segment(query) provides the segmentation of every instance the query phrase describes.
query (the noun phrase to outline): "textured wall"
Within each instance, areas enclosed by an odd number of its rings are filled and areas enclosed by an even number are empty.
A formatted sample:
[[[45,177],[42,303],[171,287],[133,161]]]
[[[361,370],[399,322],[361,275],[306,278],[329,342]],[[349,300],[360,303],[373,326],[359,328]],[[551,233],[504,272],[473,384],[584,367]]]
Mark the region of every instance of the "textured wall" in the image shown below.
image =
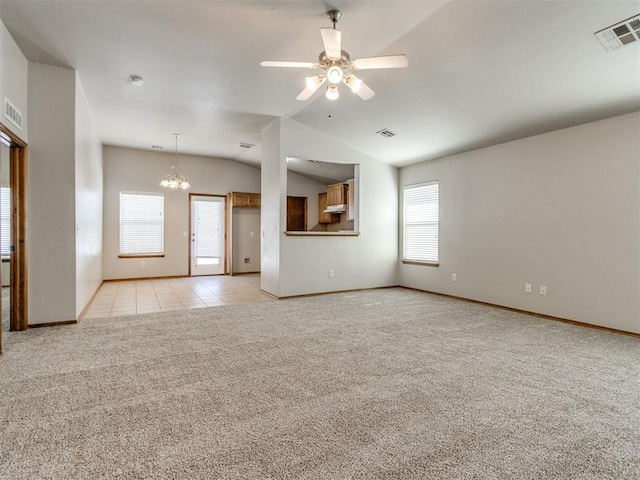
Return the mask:
[[[82,85],[76,76],[75,125],[75,150],[76,216],[76,311],[79,316],[102,282],[102,223],[103,201],[103,178],[102,145],[97,133],[96,125],[92,115]]]
[[[28,62],[18,47],[3,23],[0,21],[0,102],[3,102],[6,96],[11,102],[22,114],[22,130],[18,129],[7,119],[2,115],[0,121],[8,128],[22,139],[28,142]]]
[[[76,78],[73,70],[33,63],[29,63],[29,109],[30,125],[27,188],[27,236],[29,324],[76,320],[76,284],[75,149],[75,112]]]
[[[636,113],[541,135],[480,150],[402,168],[400,172],[400,186],[431,180],[440,181],[440,267],[401,265],[399,282],[405,286],[419,288],[633,332],[640,332],[640,187],[639,165],[640,161],[640,114]],[[548,286],[548,296],[539,295],[540,285]],[[533,293],[525,293],[526,282],[532,283]],[[452,283],[451,274],[457,273],[457,281]]]

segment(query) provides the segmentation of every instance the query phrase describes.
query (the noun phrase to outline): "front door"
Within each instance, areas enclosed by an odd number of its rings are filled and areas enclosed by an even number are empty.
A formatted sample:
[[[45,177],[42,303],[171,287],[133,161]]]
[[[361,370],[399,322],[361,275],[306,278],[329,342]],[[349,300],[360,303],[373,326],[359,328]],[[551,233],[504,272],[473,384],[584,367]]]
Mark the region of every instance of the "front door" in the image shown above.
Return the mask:
[[[191,207],[191,225],[190,272],[191,276],[224,274],[224,254],[225,224],[224,220],[225,204],[225,197],[191,195],[190,199]]]

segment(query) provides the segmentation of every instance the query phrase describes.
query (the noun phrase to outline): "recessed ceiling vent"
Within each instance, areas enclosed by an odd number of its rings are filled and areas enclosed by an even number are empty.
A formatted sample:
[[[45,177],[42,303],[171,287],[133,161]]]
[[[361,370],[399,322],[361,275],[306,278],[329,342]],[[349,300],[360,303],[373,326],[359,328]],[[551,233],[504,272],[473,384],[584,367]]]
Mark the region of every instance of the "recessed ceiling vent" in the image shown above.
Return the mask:
[[[239,145],[240,148],[250,149],[251,148],[255,146],[256,145],[248,143],[240,142]]]
[[[619,49],[627,45],[640,41],[640,15],[637,15],[621,22],[617,24],[613,25],[595,33],[595,35],[607,51],[611,52]]]
[[[22,113],[9,101],[7,97],[4,97],[4,116],[14,125],[22,131]]]
[[[383,129],[376,132],[376,133],[386,138],[392,138],[396,136],[397,134],[387,129]]]

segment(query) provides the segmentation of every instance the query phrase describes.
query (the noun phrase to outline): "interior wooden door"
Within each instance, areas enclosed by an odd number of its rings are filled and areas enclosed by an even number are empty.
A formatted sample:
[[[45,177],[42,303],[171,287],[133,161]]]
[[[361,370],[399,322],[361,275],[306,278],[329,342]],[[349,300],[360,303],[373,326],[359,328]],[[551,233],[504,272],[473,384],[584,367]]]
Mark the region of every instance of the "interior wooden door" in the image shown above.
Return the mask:
[[[299,197],[287,196],[287,224],[286,231],[307,231],[307,197]]]

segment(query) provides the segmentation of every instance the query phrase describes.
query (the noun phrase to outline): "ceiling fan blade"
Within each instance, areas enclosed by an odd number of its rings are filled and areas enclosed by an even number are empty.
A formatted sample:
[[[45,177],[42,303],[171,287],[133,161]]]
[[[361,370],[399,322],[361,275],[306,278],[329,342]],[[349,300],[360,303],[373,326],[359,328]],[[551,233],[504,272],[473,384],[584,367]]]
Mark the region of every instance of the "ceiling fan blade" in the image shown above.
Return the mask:
[[[362,100],[368,100],[375,96],[375,92],[363,82],[362,82],[360,86],[360,87],[356,93]]]
[[[307,100],[312,96],[315,91],[307,88],[305,88],[295,99],[299,101],[303,101]]]
[[[323,41],[325,52],[330,59],[338,60],[342,57],[341,44],[341,31],[333,28],[321,28],[321,33]]]
[[[318,75],[314,77],[310,77],[306,79],[306,83],[307,87],[295,98],[300,101],[304,101],[310,98],[326,81],[326,76]]]
[[[316,63],[308,62],[301,62],[279,61],[260,61],[260,65],[264,67],[279,67],[302,68],[314,68],[318,65]]]
[[[371,57],[356,59],[351,62],[351,67],[356,70],[373,69],[398,68],[405,68],[408,64],[408,58],[403,53],[398,55],[394,55]]]

